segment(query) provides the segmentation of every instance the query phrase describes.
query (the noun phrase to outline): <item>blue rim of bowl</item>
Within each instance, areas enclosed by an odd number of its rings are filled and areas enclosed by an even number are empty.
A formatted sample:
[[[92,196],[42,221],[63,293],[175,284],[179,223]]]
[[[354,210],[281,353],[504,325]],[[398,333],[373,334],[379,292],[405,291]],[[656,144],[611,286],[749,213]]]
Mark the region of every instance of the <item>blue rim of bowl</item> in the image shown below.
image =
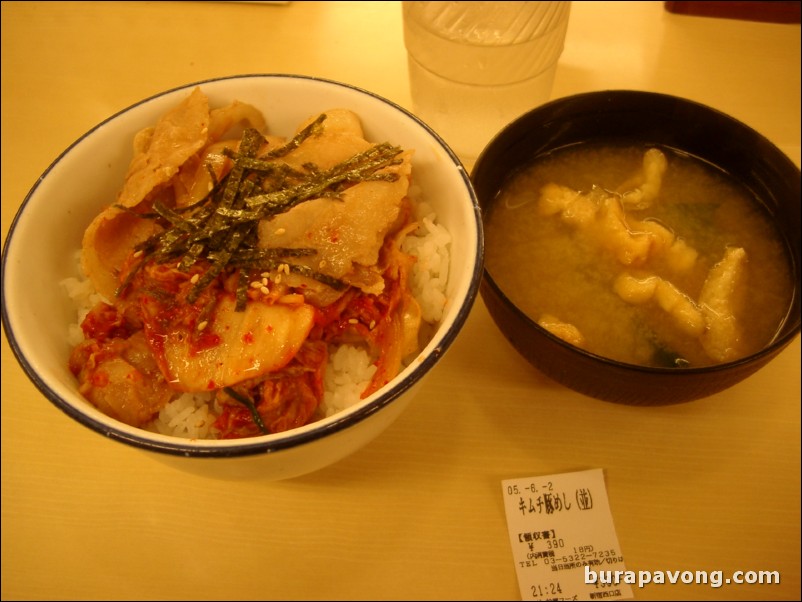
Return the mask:
[[[18,362],[29,379],[48,400],[72,418],[100,434],[139,448],[171,455],[204,458],[218,458],[248,456],[286,450],[343,430],[364,420],[385,407],[422,379],[451,345],[462,328],[476,300],[483,272],[483,254],[484,246],[483,227],[478,200],[467,172],[457,155],[433,129],[408,110],[378,94],[350,84],[324,78],[294,74],[272,73],[252,73],[211,78],[178,86],[147,97],[115,113],[97,124],[74,141],[48,166],[26,195],[9,228],[3,247],[2,272],[2,322],[7,340]],[[265,440],[261,437],[225,441],[219,446],[199,447],[176,437],[174,443],[160,441],[142,436],[124,431],[113,426],[93,419],[62,399],[36,372],[23,353],[17,341],[6,310],[5,274],[8,248],[14,236],[17,224],[29,201],[48,174],[72,149],[101,127],[134,109],[153,100],[176,92],[222,81],[248,79],[292,79],[313,81],[351,90],[377,99],[415,122],[437,141],[458,170],[470,196],[473,207],[477,242],[473,270],[464,301],[448,331],[441,338],[438,345],[417,366],[415,370],[367,405],[319,428],[288,435],[279,440]]]

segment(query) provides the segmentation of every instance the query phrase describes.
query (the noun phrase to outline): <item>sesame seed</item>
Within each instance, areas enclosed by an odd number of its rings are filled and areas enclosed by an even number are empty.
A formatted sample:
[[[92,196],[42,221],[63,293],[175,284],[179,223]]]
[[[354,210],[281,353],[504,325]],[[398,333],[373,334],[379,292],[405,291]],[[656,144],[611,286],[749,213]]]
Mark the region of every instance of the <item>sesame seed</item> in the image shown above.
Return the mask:
[[[275,235],[281,235],[287,232],[285,228],[279,228],[274,231]]]
[[[354,318],[352,318],[348,320],[348,323],[353,324],[357,324],[358,322],[358,320]]]
[[[264,285],[259,281],[252,281],[250,284],[251,287],[257,289],[261,288]]]
[[[260,290],[264,295],[268,295],[270,291],[269,290],[266,286],[262,286],[260,289]]]
[[[375,327],[376,323],[375,320],[371,320],[369,327],[370,331],[371,330]]]
[[[207,321],[203,320],[205,321],[200,322],[197,327],[198,331],[202,331],[203,330],[207,327],[208,323],[208,321]]]
[[[142,250],[137,250],[133,255],[134,257],[138,257],[137,258],[142,256],[143,252]]]
[[[263,277],[261,281],[261,282],[263,286],[267,286],[268,284],[268,279],[267,277]]]
[[[193,284],[197,283],[200,277],[201,276],[197,273],[191,277],[190,282]]]
[[[277,284],[281,282],[282,276],[280,273],[275,277],[275,283]]]

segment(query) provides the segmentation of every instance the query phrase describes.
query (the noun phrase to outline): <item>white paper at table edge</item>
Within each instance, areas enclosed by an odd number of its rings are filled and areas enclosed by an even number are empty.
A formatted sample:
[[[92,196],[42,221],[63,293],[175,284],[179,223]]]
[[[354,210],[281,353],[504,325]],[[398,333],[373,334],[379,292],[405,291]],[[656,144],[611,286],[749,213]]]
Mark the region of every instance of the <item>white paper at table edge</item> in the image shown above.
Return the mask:
[[[591,484],[602,486],[604,508],[599,509],[605,515],[589,517],[597,523],[601,522],[595,532],[594,546],[600,542],[596,540],[611,542],[621,560],[617,566],[596,567],[596,570],[625,570],[622,552],[615,528],[606,487],[606,477],[602,468],[597,468],[570,472],[502,480],[502,493],[504,497],[504,509],[508,527],[508,535],[521,597],[523,599],[531,599],[524,595],[526,588],[536,588],[544,583],[550,584],[555,580],[551,570],[545,571],[545,563],[537,573],[545,573],[542,579],[533,579],[534,574],[524,575],[515,549],[516,538],[513,529],[513,525],[527,522],[527,516],[523,516],[516,522],[511,521],[513,507],[507,502],[510,496],[518,497],[525,495],[521,488],[514,494],[507,489],[513,485],[521,485],[525,483],[531,486],[539,483],[542,489],[544,481],[548,485],[553,481],[568,480],[568,483],[560,483],[564,489],[566,484],[581,484],[580,478],[593,479]],[[631,587],[626,583],[615,584],[621,595],[615,597],[619,599],[630,599],[634,597]],[[584,581],[584,568],[581,572],[581,581],[577,581],[575,572],[573,586],[582,593],[593,591]],[[578,592],[563,592],[559,596],[570,596]],[[533,594],[532,599],[549,599]],[[559,520],[552,514],[547,514],[554,522]],[[587,546],[589,542],[579,543],[580,548]],[[585,598],[576,598],[591,600],[589,596]],[[537,519],[539,515],[529,519]]]

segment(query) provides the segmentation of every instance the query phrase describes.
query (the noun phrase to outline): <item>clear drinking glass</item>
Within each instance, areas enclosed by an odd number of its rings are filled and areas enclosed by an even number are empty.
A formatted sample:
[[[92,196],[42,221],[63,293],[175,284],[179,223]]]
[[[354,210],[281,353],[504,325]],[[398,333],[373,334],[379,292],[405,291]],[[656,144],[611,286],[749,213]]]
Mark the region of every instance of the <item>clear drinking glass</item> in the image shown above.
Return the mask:
[[[405,43],[407,49],[413,108],[416,114],[438,132],[464,161],[473,161],[489,140],[505,125],[522,113],[549,100],[558,60],[563,50],[571,2],[481,1],[455,2],[429,1],[403,1],[402,5]]]

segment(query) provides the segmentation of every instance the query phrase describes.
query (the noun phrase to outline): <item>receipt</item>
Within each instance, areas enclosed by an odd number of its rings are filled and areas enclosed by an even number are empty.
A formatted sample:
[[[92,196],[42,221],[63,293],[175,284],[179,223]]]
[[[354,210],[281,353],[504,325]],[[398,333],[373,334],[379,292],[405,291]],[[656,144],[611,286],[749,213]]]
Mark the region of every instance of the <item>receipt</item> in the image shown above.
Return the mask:
[[[592,600],[633,598],[633,593],[629,584],[604,582],[596,577],[600,571],[625,571],[624,560],[613,523],[602,469],[507,480],[501,481],[511,547],[522,600]]]

